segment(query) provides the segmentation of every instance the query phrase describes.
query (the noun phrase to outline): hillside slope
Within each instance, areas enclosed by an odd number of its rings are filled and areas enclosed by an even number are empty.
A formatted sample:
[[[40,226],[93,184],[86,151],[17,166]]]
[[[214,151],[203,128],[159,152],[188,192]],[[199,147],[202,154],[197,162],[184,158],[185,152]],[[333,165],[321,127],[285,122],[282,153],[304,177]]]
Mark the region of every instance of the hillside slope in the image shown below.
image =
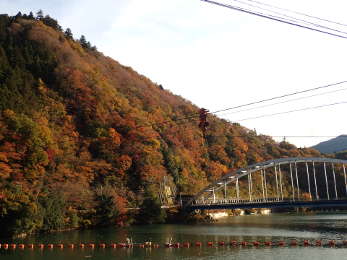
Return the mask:
[[[321,152],[321,153],[330,154],[340,152],[347,150],[347,135],[341,135],[337,137],[320,143],[312,147],[312,148],[317,150]]]
[[[15,17],[0,15],[0,224],[0,234],[15,234],[112,224],[121,224],[128,220],[124,208],[141,206],[146,199],[157,202],[160,184],[164,179],[183,193],[193,194],[210,182],[230,170],[261,161],[279,157],[320,156],[314,149],[298,149],[287,142],[277,143],[267,136],[259,135],[237,124],[231,124],[214,116],[207,118],[210,124],[205,140],[195,119],[177,120],[198,113],[199,108],[188,101],[167,91],[143,76],[96,51],[84,42],[73,40],[71,34],[62,30],[55,20],[49,17],[36,17],[19,14]]]

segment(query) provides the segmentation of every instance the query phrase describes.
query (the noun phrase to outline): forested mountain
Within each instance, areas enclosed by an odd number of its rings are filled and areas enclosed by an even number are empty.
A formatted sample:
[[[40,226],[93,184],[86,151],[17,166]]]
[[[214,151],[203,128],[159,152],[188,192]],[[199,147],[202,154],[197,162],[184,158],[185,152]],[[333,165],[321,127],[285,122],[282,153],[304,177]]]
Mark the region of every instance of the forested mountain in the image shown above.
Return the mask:
[[[0,15],[0,234],[20,234],[100,225],[121,224],[129,220],[125,212],[126,207],[141,207],[144,215],[147,206],[156,204],[161,183],[165,176],[166,182],[186,194],[193,194],[210,182],[228,171],[257,162],[280,157],[321,156],[315,149],[299,149],[286,142],[277,143],[269,137],[260,135],[237,124],[229,123],[212,115],[208,116],[209,125],[205,139],[195,119],[178,120],[198,113],[199,108],[183,98],[175,95],[129,68],[122,65],[99,52],[83,37],[79,40],[74,40],[71,30],[62,30],[57,21],[40,13],[36,16],[19,14],[13,17]]]
[[[330,154],[345,151],[347,150],[347,135],[341,135],[337,137],[320,143],[312,147],[313,148],[321,152],[321,153]]]

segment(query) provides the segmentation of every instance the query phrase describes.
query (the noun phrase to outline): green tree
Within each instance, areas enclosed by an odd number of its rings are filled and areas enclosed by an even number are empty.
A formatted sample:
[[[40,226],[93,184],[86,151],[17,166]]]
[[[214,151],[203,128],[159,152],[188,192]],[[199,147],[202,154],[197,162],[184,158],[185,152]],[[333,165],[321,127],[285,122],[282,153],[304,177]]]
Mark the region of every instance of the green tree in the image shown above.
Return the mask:
[[[65,200],[61,193],[55,191],[51,192],[50,192],[46,195],[40,197],[39,201],[43,218],[43,224],[42,229],[45,231],[58,230],[64,227],[65,221],[64,223],[64,218],[66,210]]]
[[[145,198],[140,208],[139,215],[138,213],[137,219],[139,223],[149,224],[158,223],[164,223],[166,219],[167,216],[165,210],[161,208],[161,204],[158,198],[148,197],[146,198]]]

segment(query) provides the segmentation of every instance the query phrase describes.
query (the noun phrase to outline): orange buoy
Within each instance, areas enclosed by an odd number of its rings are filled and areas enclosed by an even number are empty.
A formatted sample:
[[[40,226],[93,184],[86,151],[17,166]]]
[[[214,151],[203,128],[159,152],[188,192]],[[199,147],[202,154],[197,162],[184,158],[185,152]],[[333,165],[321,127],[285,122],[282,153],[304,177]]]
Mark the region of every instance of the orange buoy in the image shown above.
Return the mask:
[[[7,250],[9,247],[9,245],[7,244],[3,244],[3,248]]]
[[[347,240],[345,240],[341,243],[345,246],[347,246]]]
[[[54,245],[53,244],[49,244],[46,246],[50,249],[53,249],[54,247]]]
[[[23,244],[19,244],[18,247],[20,249],[24,249],[25,247],[25,245]]]
[[[115,243],[111,243],[110,246],[112,248],[117,248],[117,244]]]
[[[57,244],[57,246],[58,248],[63,249],[64,247],[65,246],[61,243]]]
[[[72,243],[68,244],[68,246],[70,249],[74,249],[75,247],[76,246]]]
[[[44,244],[38,244],[38,248],[43,249],[44,248]]]
[[[16,249],[16,246],[18,245],[14,244],[10,244],[10,248],[12,249]]]
[[[194,244],[198,247],[201,247],[202,245],[203,244],[199,241]]]
[[[190,243],[188,242],[184,242],[183,245],[183,247],[188,248],[190,247]]]
[[[225,242],[224,241],[220,241],[218,244],[220,245],[218,246],[224,246],[225,244]]]
[[[304,246],[309,246],[310,244],[308,240],[304,240],[303,243]]]
[[[208,246],[213,246],[213,242],[210,241],[208,242],[207,243]]]
[[[90,243],[89,242],[88,247],[94,249],[95,248],[95,244],[94,243]]]
[[[230,245],[235,247],[236,246],[238,245],[238,242],[234,240],[230,242]]]
[[[329,246],[333,247],[333,246],[337,245],[336,244],[335,240],[330,240],[328,244],[329,244]]]
[[[99,248],[104,248],[102,249],[106,248],[106,244],[104,243],[100,243],[99,246]]]
[[[278,244],[278,246],[285,246],[285,242],[283,241],[279,241]]]
[[[174,244],[174,246],[175,248],[179,248],[180,247],[180,243],[178,242]]]
[[[265,243],[265,246],[272,246],[273,243],[270,241],[265,241],[264,245]]]
[[[161,246],[158,244],[153,244],[153,248],[159,248]]]
[[[253,244],[255,246],[260,246],[260,242],[258,241],[254,241]]]
[[[292,240],[290,243],[291,246],[297,246],[298,244],[297,240]]]
[[[30,249],[33,249],[34,248],[34,244],[29,244],[26,246]]]
[[[85,244],[84,243],[80,243],[79,246],[79,247],[83,249],[84,247],[85,249]]]
[[[317,246],[322,246],[322,241],[321,240],[317,240],[315,244]]]
[[[246,241],[242,241],[241,244],[241,246],[247,246],[248,244],[248,242]]]

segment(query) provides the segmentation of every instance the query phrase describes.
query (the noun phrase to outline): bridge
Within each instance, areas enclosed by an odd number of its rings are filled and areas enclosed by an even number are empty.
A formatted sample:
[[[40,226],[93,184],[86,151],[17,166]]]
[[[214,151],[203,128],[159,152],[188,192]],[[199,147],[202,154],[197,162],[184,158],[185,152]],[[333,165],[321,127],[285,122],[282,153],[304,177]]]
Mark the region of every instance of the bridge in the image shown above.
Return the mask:
[[[289,208],[304,207],[313,208],[340,207],[347,206],[347,183],[346,168],[347,160],[342,160],[326,158],[281,158],[254,164],[249,166],[226,174],[199,192],[192,198],[186,202],[184,206],[187,210],[208,209],[242,209],[265,208]]]

